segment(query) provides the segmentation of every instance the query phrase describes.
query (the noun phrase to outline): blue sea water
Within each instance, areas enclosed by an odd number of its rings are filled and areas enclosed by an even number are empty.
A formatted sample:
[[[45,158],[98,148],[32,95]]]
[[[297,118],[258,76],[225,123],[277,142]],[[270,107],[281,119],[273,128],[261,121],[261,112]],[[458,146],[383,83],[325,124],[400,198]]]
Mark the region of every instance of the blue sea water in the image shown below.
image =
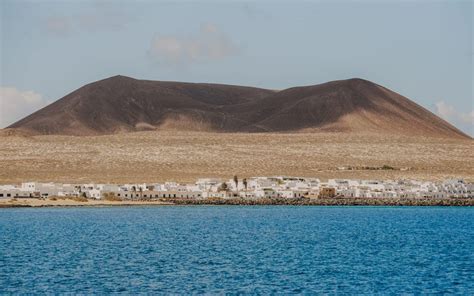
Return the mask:
[[[90,294],[121,293],[125,294],[192,293],[225,294],[229,293],[270,294],[426,294],[474,294],[474,208],[412,207],[323,207],[259,206],[248,207],[228,206],[164,206],[160,207],[49,208],[0,209],[0,294],[17,293],[69,293]]]

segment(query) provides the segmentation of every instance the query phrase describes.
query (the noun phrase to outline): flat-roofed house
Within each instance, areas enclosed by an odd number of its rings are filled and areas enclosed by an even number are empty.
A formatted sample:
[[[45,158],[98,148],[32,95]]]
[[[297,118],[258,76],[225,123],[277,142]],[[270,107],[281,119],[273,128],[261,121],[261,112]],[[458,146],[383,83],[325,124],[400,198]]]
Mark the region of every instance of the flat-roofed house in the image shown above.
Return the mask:
[[[28,192],[23,191],[18,188],[7,188],[3,189],[0,189],[0,199],[19,198],[25,198],[30,197],[30,193]]]
[[[336,189],[333,187],[323,187],[320,189],[319,196],[321,198],[332,198],[336,196]]]

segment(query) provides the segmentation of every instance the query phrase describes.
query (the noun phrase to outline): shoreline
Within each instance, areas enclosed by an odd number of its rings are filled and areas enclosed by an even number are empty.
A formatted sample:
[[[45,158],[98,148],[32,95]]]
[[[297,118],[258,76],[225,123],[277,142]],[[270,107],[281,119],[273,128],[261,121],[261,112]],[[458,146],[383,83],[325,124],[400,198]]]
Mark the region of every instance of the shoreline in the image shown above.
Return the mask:
[[[47,199],[21,198],[17,199],[8,199],[0,200],[0,209],[5,208],[29,208],[52,207],[122,207],[145,206],[197,206],[201,205],[228,206],[329,206],[462,206],[466,207],[474,206],[474,198],[427,199],[387,198],[326,198],[310,199],[306,198],[294,199],[262,199],[256,200],[234,199],[212,199],[202,200],[180,199],[157,200],[143,201],[119,201],[97,200],[77,201],[70,199],[59,199],[55,200]]]
[[[425,199],[403,198],[319,198],[315,199],[301,198],[299,199],[270,199],[248,200],[237,199],[221,200],[170,200],[175,205],[241,205],[250,206],[269,205],[282,206],[286,205],[293,206],[474,206],[474,198],[461,198],[439,199]]]
[[[56,200],[48,199],[20,198],[15,199],[6,199],[0,200],[0,209],[5,208],[28,208],[51,207],[106,207],[110,206],[114,207],[127,206],[158,206],[173,205],[175,204],[167,202],[161,201],[121,201],[99,200],[88,199],[87,201],[79,201],[71,199],[54,199]]]

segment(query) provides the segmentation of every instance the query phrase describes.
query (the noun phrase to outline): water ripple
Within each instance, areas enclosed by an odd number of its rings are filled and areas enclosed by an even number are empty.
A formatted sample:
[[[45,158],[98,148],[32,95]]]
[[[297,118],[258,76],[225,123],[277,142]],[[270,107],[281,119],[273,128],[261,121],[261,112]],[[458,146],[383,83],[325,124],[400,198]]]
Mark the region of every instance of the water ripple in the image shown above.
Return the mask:
[[[411,208],[382,207],[195,207],[180,207],[6,209],[0,211],[0,293],[68,293],[91,294],[113,293],[234,294],[375,294],[427,293],[444,294],[474,294],[474,209],[464,208],[415,207]]]

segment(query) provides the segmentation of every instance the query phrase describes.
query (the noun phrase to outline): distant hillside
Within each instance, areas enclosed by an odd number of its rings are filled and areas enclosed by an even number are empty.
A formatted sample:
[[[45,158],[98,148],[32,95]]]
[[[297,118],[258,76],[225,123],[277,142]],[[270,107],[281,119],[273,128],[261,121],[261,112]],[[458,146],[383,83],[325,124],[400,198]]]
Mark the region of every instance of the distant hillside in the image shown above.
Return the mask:
[[[427,110],[399,94],[366,80],[354,79],[335,81],[318,85],[292,88],[276,92],[271,90],[250,87],[214,84],[168,82],[139,80],[122,76],[114,76],[82,87],[40,110],[9,126],[9,128],[26,130],[40,134],[97,135],[153,129],[218,131],[223,132],[275,132],[326,131],[418,135],[440,137],[469,137],[456,128]]]

